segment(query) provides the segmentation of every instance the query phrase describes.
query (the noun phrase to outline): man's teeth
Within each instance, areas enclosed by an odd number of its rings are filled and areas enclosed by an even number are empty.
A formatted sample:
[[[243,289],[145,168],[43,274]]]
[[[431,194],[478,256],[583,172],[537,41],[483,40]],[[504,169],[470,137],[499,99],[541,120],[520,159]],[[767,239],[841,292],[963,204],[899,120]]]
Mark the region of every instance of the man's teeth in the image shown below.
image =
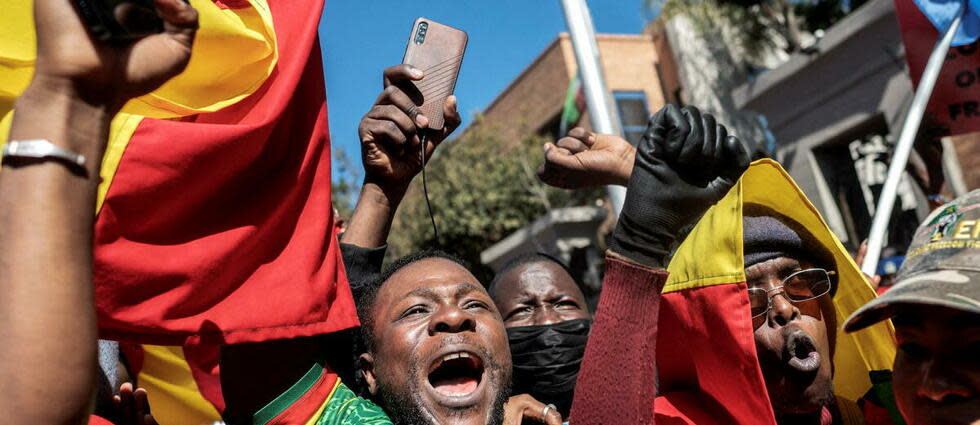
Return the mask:
[[[441,360],[441,362],[452,360],[459,358],[470,358],[470,354],[465,352],[460,352],[456,353],[453,353],[445,355]]]

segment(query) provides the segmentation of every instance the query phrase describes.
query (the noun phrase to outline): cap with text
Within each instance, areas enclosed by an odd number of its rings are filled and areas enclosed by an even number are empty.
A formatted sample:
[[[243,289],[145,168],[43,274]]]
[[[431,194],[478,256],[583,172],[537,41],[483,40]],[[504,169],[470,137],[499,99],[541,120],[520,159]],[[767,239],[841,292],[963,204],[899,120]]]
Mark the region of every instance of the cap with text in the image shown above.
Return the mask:
[[[905,260],[896,277],[896,283],[881,296],[857,310],[846,322],[843,328],[847,331],[856,331],[893,316],[897,306],[905,304],[926,305],[951,308],[980,315],[980,188],[960,197],[932,212],[916,231]]]

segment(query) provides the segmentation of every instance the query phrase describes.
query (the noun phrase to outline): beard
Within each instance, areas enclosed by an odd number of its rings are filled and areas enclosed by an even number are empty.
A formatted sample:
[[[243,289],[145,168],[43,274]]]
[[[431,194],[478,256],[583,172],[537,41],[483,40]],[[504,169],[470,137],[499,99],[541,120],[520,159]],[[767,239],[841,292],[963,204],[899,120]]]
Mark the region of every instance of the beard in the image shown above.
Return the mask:
[[[378,380],[378,402],[394,425],[440,425],[432,415],[426,412],[423,408],[425,402],[422,398],[422,389],[418,387],[421,379],[419,368],[420,362],[414,354],[410,360],[412,366],[409,371],[409,380],[406,388],[399,386],[391,386],[382,380]],[[485,350],[480,354],[486,363],[488,384],[492,384],[497,390],[490,408],[487,425],[502,425],[504,418],[504,404],[509,399],[511,391],[511,381],[510,370],[504,370],[499,363]],[[453,416],[464,414],[468,411],[478,409],[478,405],[454,411]]]

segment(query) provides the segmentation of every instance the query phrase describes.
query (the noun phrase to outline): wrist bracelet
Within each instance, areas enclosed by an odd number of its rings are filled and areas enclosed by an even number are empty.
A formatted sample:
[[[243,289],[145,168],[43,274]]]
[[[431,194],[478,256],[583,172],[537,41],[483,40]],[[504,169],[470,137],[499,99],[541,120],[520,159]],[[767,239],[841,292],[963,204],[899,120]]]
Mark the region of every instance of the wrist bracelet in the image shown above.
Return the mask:
[[[35,160],[42,159],[52,159],[65,163],[77,171],[85,172],[86,159],[83,155],[67,149],[62,148],[45,139],[32,139],[30,140],[19,140],[9,141],[4,147],[2,153],[2,160],[5,164],[9,159],[15,159],[22,158]]]

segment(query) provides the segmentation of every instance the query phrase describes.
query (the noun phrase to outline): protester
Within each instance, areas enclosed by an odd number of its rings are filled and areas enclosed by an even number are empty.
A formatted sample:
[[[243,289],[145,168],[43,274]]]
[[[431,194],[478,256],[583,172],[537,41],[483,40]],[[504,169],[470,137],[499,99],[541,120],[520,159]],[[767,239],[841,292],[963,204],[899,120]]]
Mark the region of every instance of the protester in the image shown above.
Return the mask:
[[[4,342],[0,350],[0,363],[5,368],[0,385],[0,403],[10,424],[87,424],[96,386],[96,320],[93,299],[92,251],[93,223],[101,157],[106,145],[110,119],[128,99],[149,92],[180,72],[188,63],[197,26],[197,11],[180,0],[155,0],[156,11],[166,23],[164,32],[124,45],[96,44],[89,36],[69,0],[34,1],[37,43],[36,70],[30,85],[18,100],[0,175],[0,280],[2,284],[0,334]],[[17,145],[42,149],[60,148],[60,156],[37,156],[10,149]]]
[[[705,210],[725,195],[748,165],[750,148],[710,121],[702,121],[696,109],[668,106],[651,118],[647,133],[637,150],[626,197],[619,221],[610,239],[606,276],[586,353],[579,375],[571,415],[572,424],[636,423],[653,424],[653,404],[657,389],[656,361],[658,322],[661,290],[667,279],[667,260],[680,230],[694,223]]]
[[[550,255],[541,253],[527,253],[512,259],[502,267],[488,287],[488,291],[503,318],[508,337],[513,366],[513,385],[515,394],[528,394],[537,400],[553,405],[562,416],[567,418],[570,412],[575,383],[591,326],[591,317],[582,291],[562,261]]]
[[[380,296],[399,289],[388,280],[401,279],[410,268],[425,271],[423,283],[440,276],[438,267],[421,267],[436,259],[452,259],[446,254],[418,254],[398,262],[382,275],[381,267],[387,247],[386,242],[394,215],[413,178],[421,171],[421,134],[427,119],[419,114],[411,98],[412,88],[404,83],[416,77],[416,70],[406,65],[396,65],[385,70],[385,89],[378,101],[364,117],[359,127],[362,144],[362,160],[366,173],[360,197],[341,240],[344,259],[361,320],[364,349],[359,351],[359,375],[363,394],[378,401],[395,423],[445,423],[439,420],[457,413],[477,423],[520,423],[524,420],[552,424],[561,423],[557,413],[549,413],[544,404],[529,397],[518,396],[508,399],[510,383],[509,353],[499,341],[480,345],[481,362],[493,370],[492,379],[481,380],[471,402],[462,409],[457,401],[445,404],[447,397],[422,379],[422,371],[431,372],[429,359],[419,355],[399,355],[390,353],[406,339],[388,336],[401,331],[393,326],[384,326],[377,332],[373,327],[379,304],[375,302]],[[447,125],[443,132],[426,137],[426,155],[430,156],[441,141],[454,130],[460,121],[454,96],[449,96],[445,113]],[[439,331],[430,338],[413,340],[422,346],[430,346],[436,340],[445,342],[471,332]],[[482,316],[482,326],[503,332],[498,313],[489,318]],[[465,276],[471,283],[476,281],[468,271],[451,261],[441,261],[440,264]],[[480,287],[483,304],[492,306],[485,291]],[[456,301],[449,294],[440,300],[448,305]],[[453,390],[459,387],[439,385],[440,389]],[[401,301],[405,295],[399,294],[390,298]],[[379,369],[394,373],[375,373]],[[434,388],[429,393],[423,388]]]
[[[358,359],[366,390],[375,401],[382,406],[396,424],[432,423],[497,424],[503,422],[503,406],[510,392],[511,366],[506,336],[499,314],[483,287],[459,260],[447,254],[436,252],[422,252],[397,260],[357,298],[366,351]]]
[[[262,424],[284,416],[303,422],[316,418],[348,421],[352,423],[386,423],[388,419],[380,409],[368,400],[359,397],[333,374],[346,376],[353,342],[343,334],[227,346],[222,349],[221,375],[226,404],[225,421]],[[372,108],[363,118],[359,127],[365,176],[357,206],[341,238],[341,249],[353,293],[359,282],[379,269],[384,256],[386,240],[394,214],[412,179],[421,169],[421,159],[417,153],[421,146],[421,132],[427,131],[427,117],[418,113],[419,101],[410,82],[424,77],[420,71],[407,65],[396,65],[383,72],[383,89]],[[461,121],[457,111],[455,97],[450,97],[444,108],[446,126],[438,133],[430,133],[426,140],[426,155],[431,155],[438,144],[454,131]],[[290,391],[295,383],[311,381],[317,385],[310,385],[307,391]]]
[[[980,190],[974,190],[933,211],[920,225],[908,250],[905,261],[897,274],[894,286],[879,298],[867,304],[848,318],[844,326],[846,331],[855,332],[875,323],[891,318],[895,326],[899,350],[894,361],[894,384],[896,401],[903,416],[909,425],[942,424],[980,424],[980,268]]]
[[[836,310],[844,306],[844,315],[854,298],[868,299],[874,295],[845,251],[816,216],[786,199],[802,199],[802,193],[771,194],[783,186],[799,192],[775,164],[768,160],[761,163],[752,180],[765,181],[768,187],[751,190],[747,183],[724,205],[705,217],[671,263],[672,274],[660,312],[661,337],[686,341],[683,345],[669,344],[657,353],[660,372],[657,417],[694,421],[802,423],[810,420],[843,423],[889,420],[884,401],[853,403],[872,388],[870,370],[881,369],[891,346],[887,328],[858,336],[868,341],[841,340],[836,334]],[[612,136],[596,135],[577,129],[556,145],[545,146],[546,162],[539,171],[543,181],[563,187],[579,187],[590,180],[581,174],[594,171],[598,180],[621,184],[634,176],[641,163],[628,175],[613,161],[637,155],[625,141]],[[663,125],[652,119],[646,139],[681,137],[681,144],[688,130],[696,140],[715,123],[709,116],[686,110],[682,115],[691,121],[679,135],[663,136]],[[655,221],[649,232],[671,236],[683,233],[682,226]],[[706,161],[685,171],[693,184],[706,178],[700,175],[718,162]],[[675,116],[674,121],[681,122],[678,109],[669,106],[657,115]],[[725,290],[748,282],[749,296]],[[657,320],[645,309],[634,321]],[[842,275],[847,278],[844,292],[834,283]],[[759,411],[770,410],[773,419],[759,419]],[[673,181],[658,179],[662,188],[674,188]],[[634,361],[654,361],[648,351]],[[616,365],[625,377],[635,374],[630,369]],[[832,380],[841,382],[840,388],[830,385],[835,369],[830,360],[838,366]],[[724,128],[716,128],[708,137],[724,134]],[[616,346],[635,345],[635,337],[628,342],[620,341]],[[729,404],[733,396],[743,399],[740,405]],[[744,263],[745,270],[732,269],[731,265]],[[755,329],[747,341],[743,329]],[[743,300],[752,299],[751,312]],[[733,240],[732,236],[744,233],[742,240]],[[683,212],[700,216],[698,210]],[[801,226],[801,216],[810,224]],[[662,215],[672,218],[670,210]]]

